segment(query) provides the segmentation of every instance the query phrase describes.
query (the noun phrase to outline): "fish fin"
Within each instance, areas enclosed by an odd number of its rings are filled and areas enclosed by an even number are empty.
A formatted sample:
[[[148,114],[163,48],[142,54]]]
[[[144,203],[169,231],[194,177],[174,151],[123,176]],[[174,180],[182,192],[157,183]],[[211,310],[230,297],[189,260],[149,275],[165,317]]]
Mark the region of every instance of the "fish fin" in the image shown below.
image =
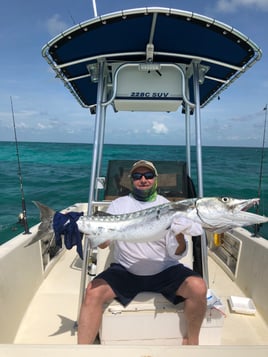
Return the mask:
[[[46,232],[46,233],[38,231],[34,236],[31,241],[24,246],[24,248],[28,247],[37,242],[40,240],[45,240],[50,242],[50,244],[55,235],[54,233]]]
[[[172,202],[170,204],[172,208],[172,210],[176,211],[183,212],[187,211],[189,208],[194,206],[194,204],[195,200],[193,199],[186,199],[188,200],[184,200]]]
[[[98,211],[94,212],[93,216],[97,216],[95,217],[101,216],[99,217],[103,216],[101,217],[106,216],[111,216],[113,215],[107,212],[103,211],[96,210]]]
[[[211,228],[206,228],[206,230],[210,231],[210,232],[219,234],[224,233],[229,231],[234,227],[223,227],[225,228],[220,228],[216,229],[218,228],[212,229],[214,228],[209,229]]]

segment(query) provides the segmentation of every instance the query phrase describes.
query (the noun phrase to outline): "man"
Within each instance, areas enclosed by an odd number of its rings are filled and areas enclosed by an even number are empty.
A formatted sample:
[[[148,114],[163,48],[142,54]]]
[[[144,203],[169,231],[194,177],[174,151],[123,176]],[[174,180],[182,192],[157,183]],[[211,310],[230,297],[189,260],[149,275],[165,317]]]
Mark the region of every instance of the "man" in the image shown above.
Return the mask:
[[[184,235],[187,234],[195,236],[202,233],[202,227],[198,224],[184,218],[180,218],[173,222],[166,236],[157,241],[142,243],[130,243],[122,241],[114,241],[114,263],[106,270],[97,276],[89,283],[81,309],[78,327],[78,344],[84,344],[93,343],[99,330],[103,311],[103,305],[115,298],[125,306],[139,293],[143,291],[148,291],[161,293],[170,301],[175,304],[185,300],[184,311],[187,327],[187,333],[183,340],[183,344],[196,345],[199,341],[199,333],[206,309],[206,285],[203,279],[196,273],[179,263],[177,259],[187,253],[187,241]],[[108,208],[108,212],[112,214],[120,214],[133,212],[168,202],[166,198],[157,194],[157,171],[154,165],[148,161],[142,160],[134,163],[130,172],[132,191],[130,195],[115,199]],[[101,248],[107,247],[109,242],[102,244]]]

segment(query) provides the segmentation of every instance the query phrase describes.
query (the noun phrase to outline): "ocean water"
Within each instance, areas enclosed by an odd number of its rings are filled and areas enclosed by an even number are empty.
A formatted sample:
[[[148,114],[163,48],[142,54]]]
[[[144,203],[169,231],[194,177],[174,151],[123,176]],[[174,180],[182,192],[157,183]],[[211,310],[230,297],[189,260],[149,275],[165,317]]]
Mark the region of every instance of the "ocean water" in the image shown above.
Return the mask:
[[[39,213],[32,200],[40,201],[56,210],[61,209],[77,202],[87,202],[92,154],[92,144],[78,144],[22,142],[18,144],[20,165],[29,226],[39,222]],[[204,196],[230,196],[240,198],[252,198],[258,196],[260,177],[262,152],[262,148],[216,147],[204,147],[203,150]],[[0,142],[0,188],[1,192],[0,207],[0,244],[10,239],[16,234],[23,230],[18,223],[18,216],[21,211],[21,194],[16,146],[14,142]],[[108,161],[118,159],[133,159],[133,161],[141,159],[156,160],[185,160],[185,148],[181,146],[112,145],[105,145],[102,167],[102,175],[105,175]],[[259,213],[268,216],[268,148],[265,148],[261,182],[261,203],[259,207]],[[192,179],[196,184],[195,155],[194,147],[192,153],[193,162]],[[260,233],[268,239],[268,223],[260,228]]]

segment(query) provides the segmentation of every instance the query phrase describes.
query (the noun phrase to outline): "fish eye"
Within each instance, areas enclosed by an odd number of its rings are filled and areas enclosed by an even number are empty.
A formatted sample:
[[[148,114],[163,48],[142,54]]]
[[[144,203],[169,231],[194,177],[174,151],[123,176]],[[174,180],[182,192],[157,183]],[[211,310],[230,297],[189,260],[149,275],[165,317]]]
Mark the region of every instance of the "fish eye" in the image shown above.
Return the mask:
[[[230,201],[231,200],[227,197],[223,197],[221,198],[222,202],[226,203]]]

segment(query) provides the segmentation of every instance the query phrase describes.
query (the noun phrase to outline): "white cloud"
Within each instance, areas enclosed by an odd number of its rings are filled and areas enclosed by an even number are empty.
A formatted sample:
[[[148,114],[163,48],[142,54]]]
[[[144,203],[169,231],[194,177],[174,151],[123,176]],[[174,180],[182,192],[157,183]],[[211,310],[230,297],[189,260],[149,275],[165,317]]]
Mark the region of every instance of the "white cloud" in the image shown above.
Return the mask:
[[[263,11],[268,11],[268,1],[266,0],[218,0],[216,6],[218,11],[229,12],[233,12],[240,8],[244,7],[245,8],[255,8],[259,9]]]
[[[20,122],[16,124],[16,128],[25,129],[29,128],[29,125],[26,123],[24,122]]]
[[[49,33],[51,36],[55,36],[61,32],[62,32],[68,28],[68,24],[63,21],[60,19],[60,15],[56,14],[49,19],[48,20],[46,25]]]
[[[153,133],[159,135],[163,134],[167,134],[169,130],[168,129],[165,124],[154,121],[153,123],[152,130]]]
[[[39,112],[34,110],[21,110],[17,112],[16,115],[16,116],[21,117],[27,118],[34,117],[39,114]]]
[[[47,123],[43,123],[39,122],[38,124],[37,122],[36,128],[41,130],[45,130],[54,128],[54,125],[50,125],[52,124],[45,122]]]

